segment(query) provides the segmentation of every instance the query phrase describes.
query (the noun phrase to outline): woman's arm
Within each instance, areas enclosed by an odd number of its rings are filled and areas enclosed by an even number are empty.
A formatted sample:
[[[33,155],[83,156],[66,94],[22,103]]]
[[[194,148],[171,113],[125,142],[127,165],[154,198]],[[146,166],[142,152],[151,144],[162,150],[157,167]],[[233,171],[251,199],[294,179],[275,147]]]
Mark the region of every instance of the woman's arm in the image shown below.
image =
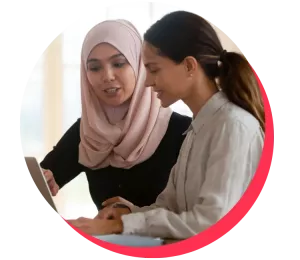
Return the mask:
[[[133,206],[131,209],[132,212],[144,212],[157,208],[162,208],[173,211],[177,211],[176,210],[175,181],[174,183],[176,168],[177,168],[177,164],[176,163],[173,167],[169,176],[168,182],[165,188],[158,196],[156,200],[152,205],[141,207]]]
[[[54,146],[53,150],[48,153],[44,159],[40,164],[41,168],[52,171],[54,178],[59,187],[62,188],[66,184],[73,179],[83,171],[82,165],[78,163],[78,158],[80,138],[80,119],[78,119],[68,130],[59,141],[56,146]]]
[[[170,210],[166,207],[156,208],[149,211],[125,215],[122,216],[124,234],[136,234],[179,239],[185,239],[199,233],[214,224],[224,216],[239,200],[248,186],[255,172],[259,162],[263,146],[263,137],[258,130],[252,138],[247,131],[244,131],[243,125],[239,123],[231,127],[225,126],[217,131],[212,140],[210,153],[205,174],[205,181],[199,192],[197,201],[194,206],[190,211],[185,211],[178,214],[174,210]],[[172,186],[172,193],[175,191]]]
[[[158,196],[154,204],[148,206],[140,207],[134,205],[129,201],[128,201],[121,197],[114,197],[107,200],[102,203],[102,206],[107,208],[102,209],[98,214],[97,217],[102,218],[106,218],[108,212],[104,212],[109,208],[113,208],[112,209],[117,211],[119,207],[120,208],[123,208],[123,206],[127,207],[131,212],[131,213],[142,212],[148,211],[157,208],[164,208],[169,210],[176,211],[175,185],[174,181],[174,177],[176,170],[176,163],[173,167],[169,176],[168,182],[165,188]]]

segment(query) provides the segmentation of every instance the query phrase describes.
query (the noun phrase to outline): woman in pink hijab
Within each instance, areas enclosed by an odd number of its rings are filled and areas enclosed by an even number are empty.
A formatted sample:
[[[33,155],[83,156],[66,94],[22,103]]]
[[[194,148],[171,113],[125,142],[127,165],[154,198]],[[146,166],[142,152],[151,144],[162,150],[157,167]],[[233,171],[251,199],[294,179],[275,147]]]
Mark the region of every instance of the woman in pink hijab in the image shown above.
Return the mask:
[[[131,201],[136,205],[143,206],[153,203],[166,184],[172,167],[176,162],[180,148],[185,136],[183,134],[191,122],[191,118],[177,114],[169,109],[162,107],[156,93],[150,88],[145,88],[145,69],[141,59],[142,39],[135,27],[126,20],[112,20],[102,22],[91,29],[86,36],[82,47],[81,60],[81,89],[82,115],[66,133],[40,164],[43,169],[53,196],[66,184],[82,172],[86,173],[91,196],[98,210],[100,211],[102,202],[109,198],[116,196],[121,196]]]

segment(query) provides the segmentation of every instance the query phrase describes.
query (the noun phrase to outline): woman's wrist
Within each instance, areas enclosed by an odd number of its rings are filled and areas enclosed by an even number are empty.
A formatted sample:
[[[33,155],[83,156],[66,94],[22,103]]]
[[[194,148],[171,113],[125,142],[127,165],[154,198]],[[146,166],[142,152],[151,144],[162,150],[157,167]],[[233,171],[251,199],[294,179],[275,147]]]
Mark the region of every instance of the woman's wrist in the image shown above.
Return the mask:
[[[123,232],[123,221],[120,219],[115,219],[117,220],[112,220],[113,222],[113,226],[114,228],[113,233],[118,234],[122,234]]]

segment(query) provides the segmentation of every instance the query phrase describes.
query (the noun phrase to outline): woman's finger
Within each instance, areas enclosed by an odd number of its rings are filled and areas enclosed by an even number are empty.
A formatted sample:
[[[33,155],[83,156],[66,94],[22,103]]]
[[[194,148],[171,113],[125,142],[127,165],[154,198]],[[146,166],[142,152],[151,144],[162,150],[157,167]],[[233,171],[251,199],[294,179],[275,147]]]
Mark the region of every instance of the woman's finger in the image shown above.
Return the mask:
[[[111,209],[108,207],[106,207],[99,211],[97,215],[94,219],[109,219],[112,214],[111,213]]]
[[[109,210],[105,210],[102,215],[102,218],[105,219],[114,219],[114,213],[113,215],[114,211],[111,209],[107,209]]]
[[[56,185],[50,188],[49,186],[52,196],[56,196],[57,192],[58,194],[59,188],[57,184]]]
[[[50,189],[53,189],[55,187],[56,183],[54,179],[51,179],[48,181],[48,185]]]
[[[53,178],[54,180],[52,172],[49,170],[44,170],[44,175],[47,182],[51,181]]]
[[[76,225],[78,222],[78,220],[76,219],[69,219],[71,220],[66,220],[67,223],[71,225],[76,226]]]
[[[111,198],[110,198],[106,200],[102,203],[102,206],[108,206],[117,202],[121,202],[125,200],[120,197],[113,197]]]
[[[80,228],[81,229],[85,227],[89,226],[90,222],[90,219],[89,219],[83,217],[73,220],[68,220],[67,222],[77,228]]]

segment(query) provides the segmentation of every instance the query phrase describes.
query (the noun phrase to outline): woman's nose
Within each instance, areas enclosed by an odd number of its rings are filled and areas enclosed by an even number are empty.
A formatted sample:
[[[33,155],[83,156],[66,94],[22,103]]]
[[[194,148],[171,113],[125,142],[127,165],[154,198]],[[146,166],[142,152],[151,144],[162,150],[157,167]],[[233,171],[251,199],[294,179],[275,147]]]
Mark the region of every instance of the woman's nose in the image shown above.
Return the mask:
[[[147,75],[145,82],[145,87],[151,87],[155,86],[154,80],[153,80],[148,76]]]
[[[113,70],[108,68],[106,69],[104,69],[103,72],[103,80],[105,83],[110,82],[115,80],[115,76]]]

